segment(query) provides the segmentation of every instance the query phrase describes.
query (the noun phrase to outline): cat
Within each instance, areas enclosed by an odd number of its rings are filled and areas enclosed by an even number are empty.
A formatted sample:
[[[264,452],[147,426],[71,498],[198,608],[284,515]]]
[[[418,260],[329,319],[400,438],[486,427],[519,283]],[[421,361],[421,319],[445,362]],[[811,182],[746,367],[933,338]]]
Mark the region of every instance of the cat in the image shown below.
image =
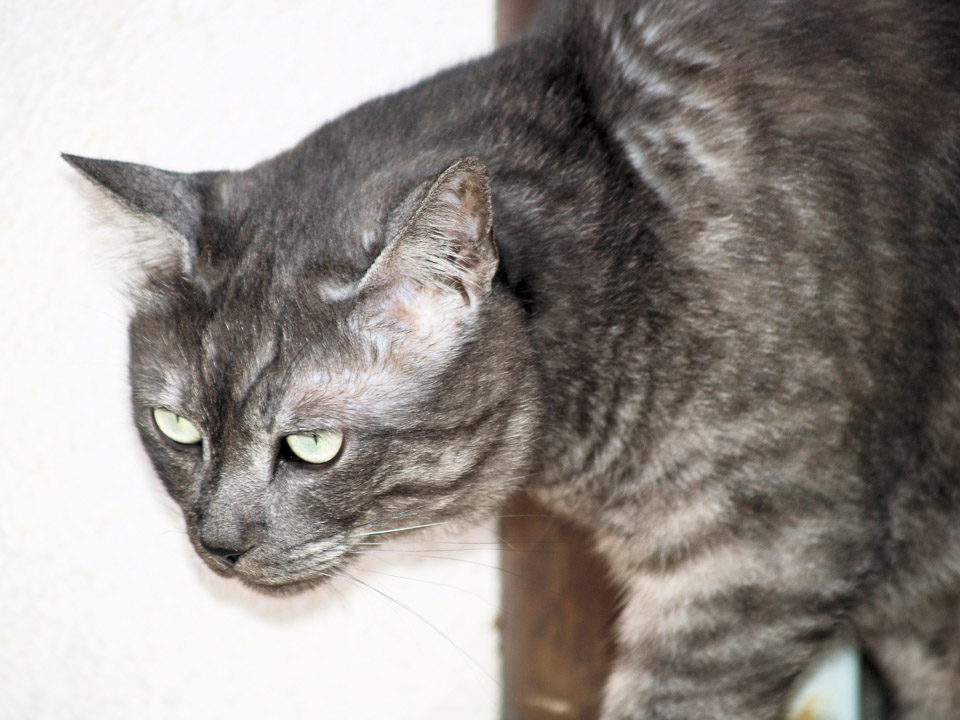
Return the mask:
[[[623,593],[616,660],[604,695],[604,720],[777,718],[798,675],[837,635],[853,631],[889,687],[891,718],[937,720],[960,718],[960,5],[950,0],[601,0],[563,4],[517,42],[395,94],[373,100],[316,131],[295,147],[248,170],[182,174],[129,163],[64,156],[140,223],[142,274],[133,287],[129,369],[135,422],[158,475],[180,506],[195,549],[213,570],[269,593],[297,592],[335,577],[379,531],[489,516],[520,487],[591,530]]]

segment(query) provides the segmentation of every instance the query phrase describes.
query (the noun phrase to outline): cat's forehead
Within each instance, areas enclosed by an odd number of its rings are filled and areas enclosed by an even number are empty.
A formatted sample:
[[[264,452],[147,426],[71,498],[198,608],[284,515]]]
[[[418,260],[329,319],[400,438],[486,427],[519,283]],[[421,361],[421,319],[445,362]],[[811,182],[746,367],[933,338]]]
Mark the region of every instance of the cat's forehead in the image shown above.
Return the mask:
[[[273,308],[270,303],[238,305],[238,297],[220,307],[187,307],[153,315],[151,322],[136,322],[138,340],[134,349],[134,378],[141,404],[169,406],[194,418],[205,418],[210,426],[245,426],[248,430],[287,433],[333,425],[395,426],[406,422],[437,369],[426,359],[409,356],[386,336],[353,313],[343,311],[350,304],[315,302],[308,307],[294,303]]]
[[[297,354],[303,332],[312,332],[314,339],[312,353],[323,352],[323,338],[332,335],[325,330],[336,326],[339,321],[335,313],[318,299],[308,305],[299,295],[289,295],[279,286],[283,282],[270,277],[269,271],[264,277],[224,283],[212,288],[185,281],[163,287],[144,294],[133,316],[131,330],[137,359],[152,359],[182,375],[189,373],[213,383],[216,376],[239,378],[262,375],[263,368],[282,353]]]
[[[242,252],[257,255],[271,248],[282,249],[284,266],[308,256],[319,262],[355,269],[367,265],[397,232],[422,198],[437,173],[449,164],[451,157],[421,152],[405,156],[374,157],[367,151],[353,153],[334,140],[336,124],[321,129],[307,141],[315,164],[309,163],[298,153],[286,153],[244,171],[224,174],[217,179],[221,186],[218,206],[209,208],[235,237]]]

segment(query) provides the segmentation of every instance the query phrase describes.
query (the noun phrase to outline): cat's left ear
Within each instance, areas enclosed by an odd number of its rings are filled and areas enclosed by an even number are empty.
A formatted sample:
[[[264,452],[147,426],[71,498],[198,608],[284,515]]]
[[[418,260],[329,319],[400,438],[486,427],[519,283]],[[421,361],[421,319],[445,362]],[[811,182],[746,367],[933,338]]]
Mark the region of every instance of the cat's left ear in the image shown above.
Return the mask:
[[[124,216],[124,224],[135,226],[140,244],[137,261],[147,269],[151,267],[177,267],[188,273],[193,266],[198,250],[198,240],[211,173],[190,174],[173,172],[134,163],[89,158],[63,154],[63,159],[91,181],[119,206]]]
[[[489,293],[498,262],[498,250],[493,236],[492,199],[486,168],[478,158],[468,157],[455,162],[435,180],[402,230],[384,249],[365,275],[359,286],[361,294],[377,296],[395,318],[415,324],[429,323],[451,313],[475,310]]]

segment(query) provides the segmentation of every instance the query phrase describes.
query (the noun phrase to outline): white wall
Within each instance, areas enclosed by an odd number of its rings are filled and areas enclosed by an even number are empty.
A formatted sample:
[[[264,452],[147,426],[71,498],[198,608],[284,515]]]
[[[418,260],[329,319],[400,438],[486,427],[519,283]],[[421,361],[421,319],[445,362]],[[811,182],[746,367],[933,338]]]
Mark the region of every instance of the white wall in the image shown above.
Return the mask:
[[[252,2],[225,0],[2,0],[0,15],[0,719],[27,718],[418,718],[493,718],[499,703],[495,630],[497,582],[492,545],[450,553],[452,545],[433,543],[426,552],[390,553],[367,564],[357,575],[400,602],[350,583],[289,600],[260,597],[205,570],[188,546],[179,517],[152,474],[129,421],[125,381],[124,300],[73,172],[57,157],[60,151],[143,162],[179,170],[245,166],[291,145],[325,119],[378,92],[399,86],[458,58],[481,53],[493,43],[493,0],[295,0]],[[466,562],[423,559],[424,555],[456,557]]]

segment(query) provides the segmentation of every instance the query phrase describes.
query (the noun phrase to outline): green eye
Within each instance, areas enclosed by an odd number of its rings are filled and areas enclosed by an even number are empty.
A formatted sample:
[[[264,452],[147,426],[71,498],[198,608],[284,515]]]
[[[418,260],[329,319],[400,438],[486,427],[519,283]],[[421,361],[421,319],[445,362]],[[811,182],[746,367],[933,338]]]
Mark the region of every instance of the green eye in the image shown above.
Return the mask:
[[[321,464],[329,462],[337,456],[343,443],[343,432],[334,430],[314,433],[290,435],[285,438],[288,447],[296,457],[306,462],[314,464]]]
[[[185,445],[195,445],[201,441],[201,434],[195,425],[187,419],[162,407],[158,407],[153,410],[154,420],[159,430],[167,437],[175,442]]]

